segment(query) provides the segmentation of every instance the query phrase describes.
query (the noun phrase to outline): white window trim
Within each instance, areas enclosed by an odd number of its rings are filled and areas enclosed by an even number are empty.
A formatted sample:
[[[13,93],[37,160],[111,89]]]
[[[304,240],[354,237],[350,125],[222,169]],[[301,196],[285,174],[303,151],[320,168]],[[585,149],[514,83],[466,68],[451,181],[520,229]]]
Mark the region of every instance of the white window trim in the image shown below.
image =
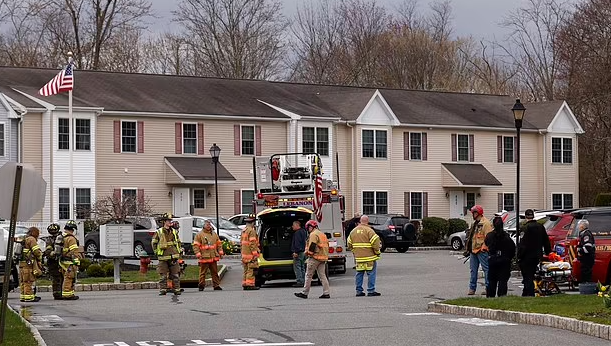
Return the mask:
[[[0,157],[7,157],[10,155],[7,155],[7,144],[6,146],[7,138],[7,125],[6,127],[7,122],[5,121],[0,121],[0,125],[4,126],[3,127],[3,131],[2,146],[3,146],[2,155],[0,155]],[[10,147],[9,145],[9,149],[10,151]]]
[[[301,127],[301,152],[304,152],[304,148],[303,144],[304,140],[303,130],[306,128],[313,128],[314,130],[314,149],[315,153],[319,153],[318,146],[318,140],[317,129],[321,128],[322,129],[327,129],[328,133],[327,134],[327,148],[328,152],[326,155],[320,154],[318,154],[322,157],[330,157],[331,153],[331,131],[330,127],[326,126],[311,126],[305,125]]]
[[[553,165],[573,165],[573,164],[575,160],[575,155],[574,151],[576,139],[570,136],[552,136],[551,135],[549,145],[550,143],[550,163]],[[557,138],[561,139],[561,162],[553,162],[553,138]],[[565,163],[564,160],[564,154],[563,156],[564,148],[563,150],[564,139],[571,139],[571,163]]]
[[[138,121],[132,120],[122,120],[120,121],[121,125],[121,130],[120,128],[121,134],[121,153],[131,154],[135,154],[138,153]],[[136,127],[135,126],[136,132],[136,142],[135,151],[133,152],[129,152],[123,151],[123,140],[122,142],[123,137],[123,133],[122,131],[123,127],[123,123],[127,123],[127,122],[131,123],[135,123]]]
[[[516,140],[515,136],[501,136],[502,138],[502,163],[505,164],[514,164],[516,160],[516,154],[517,154],[515,149],[516,147]],[[505,142],[505,138],[512,138],[513,142],[513,147],[511,148],[513,153],[514,159],[513,161],[506,161],[505,158],[505,149],[506,151]]]
[[[90,118],[83,118],[75,117],[74,119],[73,117],[74,124],[73,122],[72,128],[74,132],[73,145],[73,151],[78,152],[91,152],[92,150],[92,146],[93,138],[94,134],[92,133],[93,125],[93,120]],[[89,122],[89,148],[88,150],[82,149],[76,149],[76,142],[77,144],[76,138],[77,134],[76,129],[76,124],[77,120],[88,120]]]
[[[409,204],[410,209],[409,212],[409,216],[410,220],[422,220],[423,217],[424,219],[424,191],[409,191],[410,205]],[[411,198],[413,193],[420,193],[422,196],[421,201],[422,199],[422,206],[421,204],[422,210],[422,218],[416,219],[417,218],[412,218],[412,207]]]
[[[57,194],[57,205],[58,219],[61,220],[69,220],[72,214],[71,211],[73,207],[73,194],[71,190],[70,192],[70,187],[60,187],[62,186],[58,187],[56,192]],[[60,198],[59,190],[62,190],[60,189],[64,189],[69,191],[69,204],[68,202],[69,208],[68,213],[68,217],[67,219],[63,219],[59,218],[60,210],[59,212]]]
[[[471,145],[470,140],[470,135],[472,134],[464,133],[456,133],[456,162],[470,162],[470,149]],[[459,151],[459,144],[458,146],[459,140],[459,136],[467,136],[468,144],[467,146],[468,154],[467,160],[460,160]],[[474,142],[473,145],[474,147]]]
[[[198,155],[199,149],[199,136],[198,131],[199,131],[197,122],[183,122],[181,125],[181,140],[182,154],[185,155]],[[195,138],[196,142],[195,149],[195,153],[185,153],[184,146],[185,148],[184,142],[185,144],[184,129],[184,124],[195,125],[195,132],[196,136]]]
[[[191,191],[191,198],[193,202],[193,208],[196,209],[206,209],[207,207],[207,201],[208,197],[207,196],[207,192],[208,192],[206,188],[192,188]],[[204,191],[204,207],[202,208],[196,208],[195,205],[195,192],[196,190],[200,191]]]
[[[378,160],[388,160],[390,155],[389,154],[390,143],[389,132],[391,132],[387,129],[367,128],[361,128],[361,134],[360,138],[361,146],[360,155],[361,159]],[[374,146],[373,151],[374,157],[363,157],[363,131],[370,130],[374,131],[373,140],[373,144]],[[377,157],[376,149],[377,145],[376,135],[376,131],[382,131],[386,132],[386,157]],[[369,191],[371,190],[366,190]]]
[[[553,195],[561,195],[562,197],[562,205],[561,209],[566,209],[565,206],[564,194],[565,195],[572,195],[573,201],[573,207],[571,208],[575,208],[575,194],[572,192],[554,192],[550,194],[550,209],[553,209]]]
[[[503,206],[502,204],[503,210],[507,210],[505,203],[505,198],[504,200],[505,195],[513,195],[513,207],[515,212],[516,202],[515,200],[516,196],[515,192],[501,192],[503,195]]]
[[[387,195],[387,199],[386,203],[387,209],[387,213],[389,213],[390,207],[390,200],[391,200],[389,191],[387,190],[361,190],[361,212],[363,212],[364,208],[364,203],[363,205],[364,200],[363,195],[366,192],[373,192],[374,194],[374,213],[372,214],[377,214],[377,195],[379,192],[386,193]]]
[[[59,128],[59,124],[60,120],[64,120],[68,121],[70,119],[66,117],[57,117],[56,132],[57,134],[55,142],[55,146],[57,151],[63,151],[65,152],[71,150],[71,147],[73,144],[71,140],[70,127],[68,127],[68,149],[63,149],[59,148],[59,134],[60,136]]]
[[[252,124],[240,124],[240,132],[239,136],[240,140],[240,156],[245,156],[249,157],[256,156],[257,150],[257,142],[256,125]],[[253,142],[254,140],[253,147],[253,154],[244,154],[242,150],[243,132],[243,127],[252,127],[253,129]]]
[[[409,160],[412,161],[423,161],[422,157],[424,156],[423,145],[423,141],[422,140],[423,136],[422,135],[426,132],[416,132],[418,131],[410,132],[412,131],[408,132],[408,138],[409,142],[408,144],[409,156]],[[416,159],[412,158],[412,153],[411,148],[412,150],[411,138],[411,134],[414,133],[420,134],[421,137],[420,138],[421,141],[420,146],[420,159]]]
[[[256,196],[256,194],[254,190],[255,189],[240,189],[240,214],[244,214],[243,205],[244,207],[243,200],[243,195],[244,191],[252,191],[253,193],[253,200]]]

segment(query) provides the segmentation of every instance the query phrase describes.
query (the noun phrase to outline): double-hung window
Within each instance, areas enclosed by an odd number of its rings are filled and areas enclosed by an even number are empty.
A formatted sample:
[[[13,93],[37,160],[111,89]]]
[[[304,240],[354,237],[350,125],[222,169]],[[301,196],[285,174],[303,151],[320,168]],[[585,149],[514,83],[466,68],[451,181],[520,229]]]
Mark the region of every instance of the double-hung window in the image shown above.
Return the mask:
[[[255,126],[241,126],[241,155],[255,155]]]
[[[191,123],[183,123],[183,153],[188,154],[197,154],[197,124]]]
[[[121,121],[121,138],[122,152],[129,153],[137,153],[137,121]]]
[[[329,129],[325,127],[302,127],[302,148],[304,153],[309,154],[317,153],[322,156],[329,156]]]
[[[551,151],[552,159],[552,163],[572,164],[573,160],[573,153],[572,138],[552,137],[552,153]]]
[[[91,150],[91,123],[90,119],[75,119],[75,150],[80,150],[84,151]]]
[[[370,214],[388,214],[388,192],[382,191],[363,191],[362,195],[363,199],[362,202],[362,206],[363,214],[367,215]]]
[[[458,134],[457,137],[457,157],[458,161],[470,161],[469,158],[469,135]]]
[[[552,209],[572,209],[573,207],[573,194],[572,194],[553,193],[555,194],[552,194]]]
[[[362,130],[362,156],[365,158],[387,158],[387,130]]]

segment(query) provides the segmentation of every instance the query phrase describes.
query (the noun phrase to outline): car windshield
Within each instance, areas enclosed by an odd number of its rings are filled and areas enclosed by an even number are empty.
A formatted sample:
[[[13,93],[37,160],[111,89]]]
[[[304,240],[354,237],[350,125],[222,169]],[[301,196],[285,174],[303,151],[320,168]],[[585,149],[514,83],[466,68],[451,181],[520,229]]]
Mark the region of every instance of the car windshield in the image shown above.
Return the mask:
[[[391,220],[392,225],[399,227],[403,227],[404,224],[409,223],[409,219],[406,217],[393,217]]]
[[[238,226],[224,218],[219,218],[220,223],[220,227],[221,229],[230,230],[236,230],[241,231],[241,230]],[[209,218],[210,222],[217,228],[216,225],[216,219],[214,218]]]

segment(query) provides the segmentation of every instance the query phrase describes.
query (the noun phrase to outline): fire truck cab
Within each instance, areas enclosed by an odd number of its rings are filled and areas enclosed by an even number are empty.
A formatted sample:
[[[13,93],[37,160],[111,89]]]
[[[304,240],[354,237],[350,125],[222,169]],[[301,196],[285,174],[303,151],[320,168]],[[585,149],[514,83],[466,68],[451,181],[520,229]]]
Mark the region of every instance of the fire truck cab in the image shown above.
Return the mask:
[[[257,230],[261,247],[257,283],[261,284],[266,281],[280,279],[295,279],[291,247],[293,234],[292,225],[293,221],[300,221],[302,227],[308,220],[313,219],[319,221],[319,228],[329,239],[329,249],[328,272],[344,274],[346,270],[346,239],[343,231],[344,211],[344,198],[335,184],[327,179],[322,179],[322,165],[318,154],[289,153],[291,154],[275,154],[270,157],[253,158],[253,170],[255,181],[255,198],[253,205],[257,218]],[[319,178],[320,195],[320,210],[317,218],[315,198],[318,191],[316,187],[317,177]]]

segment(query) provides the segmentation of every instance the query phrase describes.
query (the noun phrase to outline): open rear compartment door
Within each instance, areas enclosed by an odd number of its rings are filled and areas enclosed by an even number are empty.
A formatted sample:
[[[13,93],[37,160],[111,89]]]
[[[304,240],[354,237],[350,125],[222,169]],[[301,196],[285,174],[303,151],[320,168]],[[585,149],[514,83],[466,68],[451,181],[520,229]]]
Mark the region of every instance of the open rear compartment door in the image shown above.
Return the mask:
[[[274,208],[264,210],[257,215],[259,222],[259,238],[262,250],[262,256],[266,261],[287,260],[292,260],[292,254],[291,247],[293,235],[292,225],[294,221],[301,221],[302,228],[307,221],[311,219],[312,211],[306,208],[298,207],[294,208]]]

